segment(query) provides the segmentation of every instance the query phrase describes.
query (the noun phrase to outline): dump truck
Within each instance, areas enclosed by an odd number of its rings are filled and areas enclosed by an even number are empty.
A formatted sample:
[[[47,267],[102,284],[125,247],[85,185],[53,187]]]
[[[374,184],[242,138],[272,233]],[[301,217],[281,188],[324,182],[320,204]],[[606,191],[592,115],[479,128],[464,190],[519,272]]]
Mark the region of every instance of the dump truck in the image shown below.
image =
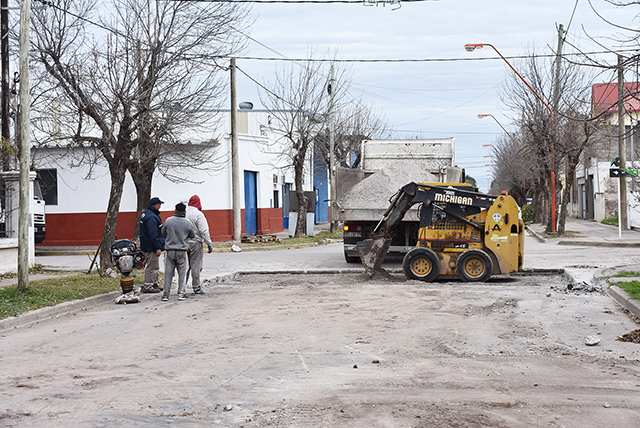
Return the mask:
[[[516,271],[522,271],[524,250],[524,224],[519,207],[514,198],[506,194],[494,196],[477,192],[470,185],[463,183],[418,183],[412,182],[402,187],[393,197],[389,206],[368,239],[358,242],[357,250],[367,273],[371,275],[381,270],[382,263],[399,225],[407,212],[415,205],[419,205],[418,209],[420,221],[416,247],[409,251],[403,259],[403,272],[407,278],[429,282],[440,276],[457,276],[465,281],[486,281],[492,274],[506,274]]]
[[[357,249],[357,243],[369,237],[387,208],[389,203],[388,198],[409,181],[450,182],[464,182],[464,170],[455,166],[455,137],[435,139],[393,140],[363,140],[361,147],[360,168],[337,168],[337,204],[334,219],[343,224],[344,258],[349,263],[356,263],[360,261]],[[410,209],[398,226],[388,253],[401,258],[416,245],[418,235],[419,221],[416,209]]]

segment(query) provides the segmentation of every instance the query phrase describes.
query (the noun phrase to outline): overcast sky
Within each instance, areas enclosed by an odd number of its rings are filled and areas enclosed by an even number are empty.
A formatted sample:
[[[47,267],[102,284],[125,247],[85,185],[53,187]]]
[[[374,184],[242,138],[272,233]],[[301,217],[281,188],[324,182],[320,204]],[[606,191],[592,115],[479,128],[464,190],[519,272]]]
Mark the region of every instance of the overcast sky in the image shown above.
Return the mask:
[[[532,47],[550,54],[557,44],[557,24],[563,24],[568,31],[567,41],[584,51],[603,51],[589,36],[611,47],[618,47],[611,37],[621,32],[597,16],[592,7],[605,18],[617,24],[640,28],[640,23],[633,21],[634,15],[640,11],[638,7],[617,8],[601,0],[552,0],[441,0],[418,2],[403,2],[397,11],[388,6],[366,7],[361,4],[254,4],[251,13],[254,22],[249,31],[252,39],[244,56],[272,58],[282,55],[288,58],[306,58],[310,49],[323,53],[335,51],[338,58],[353,60],[376,59],[448,59],[493,58],[497,56],[489,47],[469,53],[463,49],[466,43],[491,43],[506,57],[521,56]],[[456,138],[456,163],[477,180],[481,189],[487,191],[489,151],[483,144],[491,144],[502,131],[491,118],[477,119],[478,114],[492,114],[509,130],[509,113],[500,102],[498,89],[511,71],[503,60],[459,61],[396,63],[353,63],[350,96],[362,98],[396,130],[402,138]],[[269,82],[282,63],[239,58],[238,66],[260,82]],[[238,73],[238,100],[259,103],[256,85]],[[615,64],[615,54],[605,54],[601,57]],[[611,80],[611,74],[604,74],[601,81]],[[575,50],[565,45],[565,53]],[[517,59],[511,63],[517,68]]]

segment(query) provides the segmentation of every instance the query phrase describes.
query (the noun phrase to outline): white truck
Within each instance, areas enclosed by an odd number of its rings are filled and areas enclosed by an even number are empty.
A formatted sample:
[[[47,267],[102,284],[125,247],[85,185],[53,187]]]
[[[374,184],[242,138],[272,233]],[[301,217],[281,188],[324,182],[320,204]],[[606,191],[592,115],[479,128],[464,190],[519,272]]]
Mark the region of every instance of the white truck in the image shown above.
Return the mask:
[[[460,183],[464,182],[464,170],[455,166],[455,138],[440,139],[390,140],[366,140],[362,142],[361,153],[361,169],[339,168],[337,180],[337,208],[334,219],[343,223],[343,235],[345,260],[350,263],[358,262],[357,242],[367,239],[388,208],[390,200],[398,190],[408,182],[421,182]],[[404,255],[416,246],[419,224],[417,208],[413,208],[406,215],[397,228],[388,253],[392,255]]]
[[[33,197],[31,203],[30,212],[32,216],[34,229],[34,239],[36,244],[41,243],[45,240],[46,236],[45,219],[45,202],[38,178],[33,183]]]

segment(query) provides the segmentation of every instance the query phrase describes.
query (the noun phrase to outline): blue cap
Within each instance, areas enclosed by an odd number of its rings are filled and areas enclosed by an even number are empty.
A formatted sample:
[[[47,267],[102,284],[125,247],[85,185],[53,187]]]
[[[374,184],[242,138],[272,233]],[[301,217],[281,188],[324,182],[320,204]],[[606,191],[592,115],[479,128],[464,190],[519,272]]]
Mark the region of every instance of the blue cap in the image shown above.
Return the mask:
[[[164,204],[163,200],[162,202],[158,197],[154,197],[150,200],[149,205],[151,206],[159,204]]]

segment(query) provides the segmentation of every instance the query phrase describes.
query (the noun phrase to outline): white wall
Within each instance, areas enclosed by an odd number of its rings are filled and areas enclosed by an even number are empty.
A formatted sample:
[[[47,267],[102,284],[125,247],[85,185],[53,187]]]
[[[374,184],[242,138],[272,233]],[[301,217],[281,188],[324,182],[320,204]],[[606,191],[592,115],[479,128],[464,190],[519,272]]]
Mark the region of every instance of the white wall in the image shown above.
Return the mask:
[[[93,213],[106,211],[110,190],[110,179],[106,162],[100,158],[98,165],[94,165],[91,179],[85,179],[90,169],[87,165],[80,162],[79,151],[75,157],[64,148],[54,147],[34,151],[34,163],[37,169],[52,168],[57,169],[58,185],[58,205],[46,205],[46,213]],[[214,159],[206,165],[197,169],[192,168],[176,169],[168,172],[178,180],[170,180],[156,170],[152,186],[152,196],[159,196],[165,203],[163,210],[170,211],[176,203],[187,200],[194,194],[199,194],[204,210],[232,209],[230,142],[230,136],[227,132],[222,137]],[[267,131],[267,135],[254,135],[242,134],[238,137],[240,168],[243,180],[245,170],[257,172],[258,208],[270,208],[273,203],[273,190],[281,190],[283,174],[287,183],[294,183],[292,169],[283,167],[289,161],[281,156],[283,150],[277,141],[277,135]],[[132,212],[136,210],[136,193],[131,177],[127,174],[124,187],[120,210],[124,212]],[[305,175],[305,190],[313,189],[310,169]],[[278,185],[273,184],[273,174],[279,175]],[[259,122],[255,121],[254,128],[259,127]],[[244,209],[244,198],[240,199]],[[244,186],[240,190],[244,195]]]

